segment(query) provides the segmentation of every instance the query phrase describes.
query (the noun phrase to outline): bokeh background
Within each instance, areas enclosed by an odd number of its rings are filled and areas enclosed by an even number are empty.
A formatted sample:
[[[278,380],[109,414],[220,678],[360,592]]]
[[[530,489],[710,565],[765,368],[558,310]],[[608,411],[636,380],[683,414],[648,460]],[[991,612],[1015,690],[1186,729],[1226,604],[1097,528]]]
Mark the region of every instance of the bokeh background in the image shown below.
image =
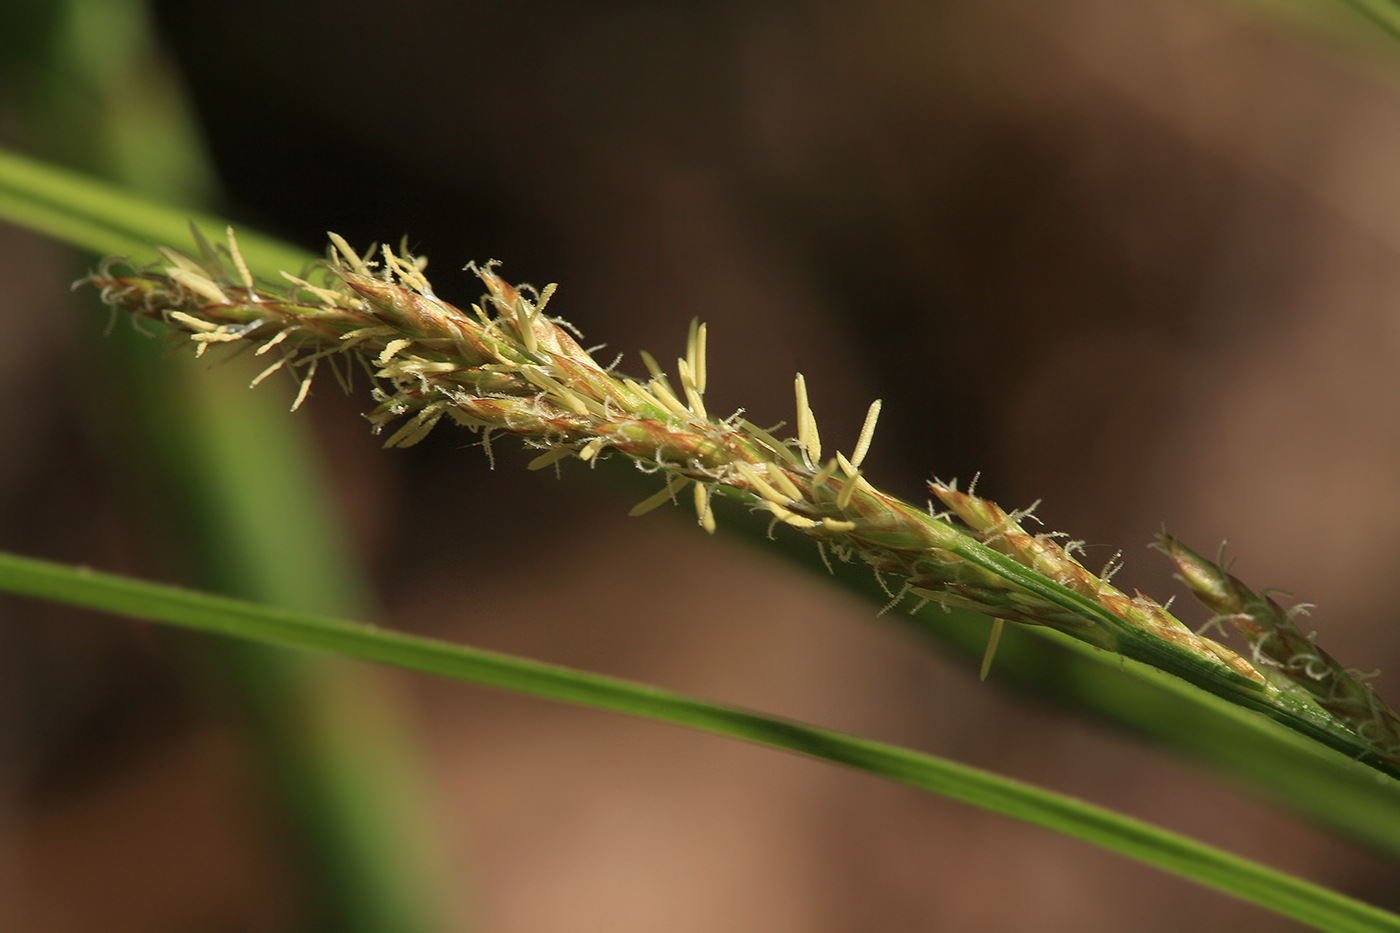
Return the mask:
[[[358,244],[407,238],[450,301],[478,294],[462,264],[496,257],[511,280],[562,284],[551,308],[637,367],[637,349],[676,355],[692,316],[711,325],[711,408],[766,424],[792,418],[791,376],[806,372],[827,442],[849,449],[870,399],[886,403],[867,472],[881,486],[921,501],[926,479],[981,476],[978,491],[1090,542],[1091,565],[1126,550],[1120,584],[1164,597],[1180,589],[1145,545],[1163,524],[1206,554],[1228,537],[1238,575],[1313,602],[1323,645],[1357,667],[1400,669],[1394,548],[1400,508],[1400,54],[1340,4],[1290,9],[1190,2],[500,3],[253,0],[237,4],[44,0],[6,4],[0,42],[0,140],[19,150],[228,216],[318,251],[329,229]],[[0,929],[123,933],[376,928],[327,853],[370,850],[418,915],[380,929],[516,931],[1175,930],[1295,929],[1242,904],[1076,843],[860,775],[706,736],[392,672],[275,658],[69,609],[0,600]],[[619,469],[526,473],[527,453],[498,441],[494,472],[471,434],[443,428],[413,450],[382,452],[351,399],[323,381],[301,413],[268,415],[238,441],[201,434],[247,377],[236,362],[208,372],[107,321],[91,293],[67,289],[92,260],[0,223],[7,272],[0,293],[0,545],[8,550],[263,598],[628,677],[910,745],[1101,802],[1400,910],[1396,863],[1309,826],[1132,737],[976,671],[976,665],[735,534],[706,537],[683,509],[625,517],[649,488]],[[336,793],[367,820],[352,846],[316,822]],[[322,743],[350,785],[327,790],[297,757]],[[274,379],[251,394],[279,413],[294,391]],[[283,445],[315,458],[309,481],[281,463]],[[260,531],[239,524],[269,506],[286,521]]]

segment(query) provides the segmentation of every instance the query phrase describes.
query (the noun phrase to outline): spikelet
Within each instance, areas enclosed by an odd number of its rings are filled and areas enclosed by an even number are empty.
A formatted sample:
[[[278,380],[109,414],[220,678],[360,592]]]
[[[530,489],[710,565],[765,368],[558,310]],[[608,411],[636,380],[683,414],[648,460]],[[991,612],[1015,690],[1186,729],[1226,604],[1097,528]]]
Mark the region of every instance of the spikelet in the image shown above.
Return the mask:
[[[1216,614],[1213,623],[1228,623],[1237,629],[1250,645],[1253,663],[1273,682],[1304,695],[1343,722],[1387,760],[1400,763],[1400,718],[1382,702],[1360,675],[1344,667],[1297,627],[1294,617],[1306,611],[1304,603],[1286,611],[1267,595],[1257,594],[1218,564],[1199,556],[1170,535],[1161,534],[1155,545],[1176,563],[1180,578],[1203,605]]]

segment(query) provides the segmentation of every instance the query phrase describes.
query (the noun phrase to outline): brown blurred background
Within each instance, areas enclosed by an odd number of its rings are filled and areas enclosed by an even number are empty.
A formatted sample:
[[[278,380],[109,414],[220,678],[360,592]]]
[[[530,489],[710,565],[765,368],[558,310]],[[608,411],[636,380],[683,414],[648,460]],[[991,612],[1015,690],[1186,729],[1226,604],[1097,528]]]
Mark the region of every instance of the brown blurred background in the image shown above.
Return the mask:
[[[1161,559],[1141,549],[1162,524],[1207,554],[1225,537],[1246,581],[1283,586],[1314,604],[1323,645],[1357,667],[1400,669],[1393,547],[1400,521],[1400,57],[1235,6],[1179,2],[708,3],[170,2],[156,5],[160,33],[197,112],[229,215],[317,250],[328,228],[359,244],[408,236],[449,301],[477,294],[461,263],[499,257],[507,278],[562,284],[551,308],[615,351],[675,355],[693,315],[711,324],[711,408],[767,424],[791,417],[791,376],[806,372],[825,436],[848,450],[870,399],[886,400],[868,471],[881,486],[919,500],[927,478],[981,475],[979,491],[1010,507],[1043,498],[1042,519],[1091,543],[1090,564],[1126,549],[1121,584],[1164,596],[1177,591]],[[386,452],[328,380],[298,417],[315,424],[381,624],[634,678],[917,747],[1083,796],[1400,910],[1397,867],[1235,793],[1143,744],[1007,691],[849,597],[822,589],[746,542],[704,536],[683,509],[625,517],[645,489],[568,465],[561,479],[522,470],[527,455],[502,441],[493,473],[471,435],[442,429],[416,449]],[[401,697],[422,757],[447,929],[492,931],[1283,930],[1296,926],[1086,846],[829,766],[664,727],[411,676],[376,674]],[[0,928],[40,932],[301,930],[298,889],[256,759],[220,693],[189,674],[190,641],[113,619],[5,599],[0,619]],[[121,393],[82,365],[93,296],[67,292],[83,260],[6,225],[0,368],[0,547],[163,579],[180,579],[180,544],[122,497],[82,403],[89,393]],[[43,148],[15,118],[2,128],[16,147]]]

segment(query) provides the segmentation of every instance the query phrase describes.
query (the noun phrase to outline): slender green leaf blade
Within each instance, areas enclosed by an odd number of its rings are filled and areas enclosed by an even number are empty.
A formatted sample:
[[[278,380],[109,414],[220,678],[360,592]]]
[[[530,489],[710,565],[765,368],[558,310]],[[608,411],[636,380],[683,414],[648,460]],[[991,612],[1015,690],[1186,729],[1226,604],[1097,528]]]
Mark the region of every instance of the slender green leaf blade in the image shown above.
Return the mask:
[[[1400,917],[1297,878],[1111,811],[939,758],[813,726],[722,705],[641,684],[448,643],[17,556],[0,554],[0,590],[293,649],[318,650],[517,692],[670,723],[832,761],[1087,841],[1225,892],[1319,928],[1340,931],[1400,931]]]
[[[98,254],[124,255],[141,262],[155,260],[154,245],[191,246],[190,224],[206,232],[222,232],[228,222],[207,213],[168,206],[110,184],[0,149],[0,216]],[[310,254],[274,239],[240,228],[239,245],[253,272],[272,278],[280,270],[298,271],[316,258]]]

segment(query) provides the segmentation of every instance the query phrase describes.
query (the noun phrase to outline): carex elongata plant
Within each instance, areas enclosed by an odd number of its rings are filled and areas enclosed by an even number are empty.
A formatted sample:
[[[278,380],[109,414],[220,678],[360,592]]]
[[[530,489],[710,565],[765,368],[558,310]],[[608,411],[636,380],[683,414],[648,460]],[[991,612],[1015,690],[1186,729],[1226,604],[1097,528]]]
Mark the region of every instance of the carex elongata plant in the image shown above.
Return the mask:
[[[852,453],[826,453],[801,374],[795,378],[796,438],[782,437],[735,414],[720,419],[706,410],[706,327],[692,321],[684,357],[677,360],[679,390],[649,354],[641,353],[650,377],[630,379],[595,361],[562,321],[543,313],[555,289],[516,288],[497,275],[494,262],[473,269],[487,290],[468,314],[437,297],[424,273],[425,261],[385,246],[362,256],[336,235],[320,272],[283,273],[283,285],[254,280],[229,228],[226,243],[215,247],[196,232],[197,256],[162,247],[163,263],[137,269],[111,258],[85,280],[100,288],[105,302],[186,333],[201,355],[213,344],[244,342],[272,360],[252,384],[283,368],[294,373],[301,385],[292,408],[300,406],[323,362],[348,389],[354,369],[367,370],[377,405],[368,415],[376,433],[398,421],[385,446],[415,444],[445,418],[479,432],[489,455],[492,434],[514,434],[541,451],[529,468],[620,454],[663,481],[660,489],[631,510],[637,516],[689,494],[700,525],[713,532],[716,494],[766,512],[841,560],[858,560],[901,581],[893,602],[919,600],[980,611],[994,619],[982,670],[985,678],[1003,620],[1053,628],[1084,642],[1151,664],[1264,714],[1394,776],[1400,776],[1400,720],[1355,673],[1345,669],[1296,628],[1292,615],[1165,534],[1159,542],[1191,589],[1216,615],[1211,624],[1234,623],[1252,646],[1249,659],[1189,628],[1149,596],[1124,593],[1074,559],[1076,544],[1022,527],[1032,510],[1009,512],[954,483],[932,482],[930,488],[947,512],[921,508],[876,489],[862,471],[881,406],[874,402]]]

